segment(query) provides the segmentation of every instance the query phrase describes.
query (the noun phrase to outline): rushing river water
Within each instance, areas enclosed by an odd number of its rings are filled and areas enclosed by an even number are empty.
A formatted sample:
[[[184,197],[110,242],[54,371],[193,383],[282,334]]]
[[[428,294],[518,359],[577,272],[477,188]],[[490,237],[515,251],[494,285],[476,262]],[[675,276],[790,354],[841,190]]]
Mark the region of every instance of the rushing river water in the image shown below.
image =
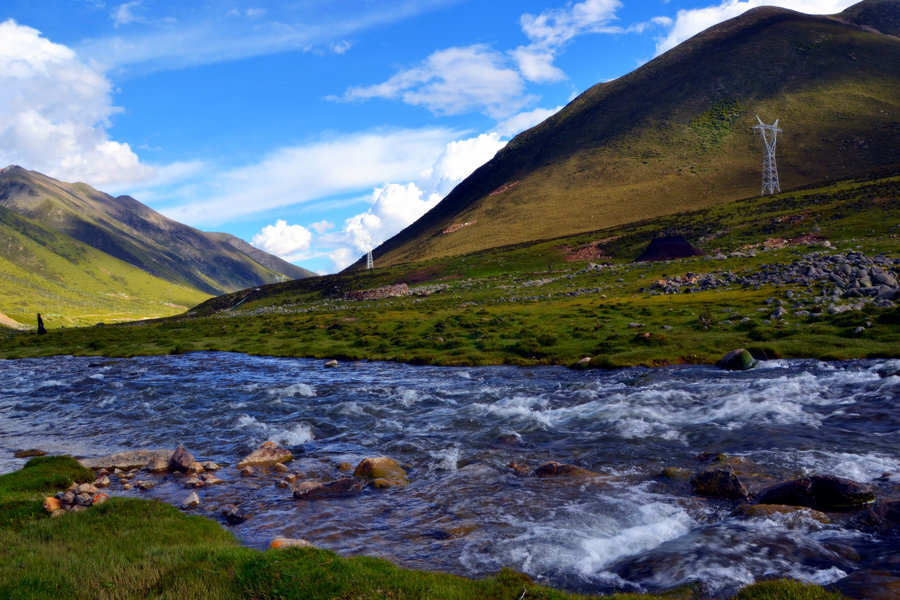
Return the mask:
[[[293,468],[314,479],[339,477],[338,464],[384,454],[408,466],[409,487],[367,491],[353,498],[296,502],[274,473],[243,479],[230,467],[218,473],[230,483],[197,490],[209,515],[215,519],[228,502],[240,502],[253,516],[232,529],[246,545],[263,548],[276,536],[301,537],[343,554],[374,554],[404,565],[482,577],[508,565],[550,585],[586,592],[655,591],[697,581],[710,596],[728,595],[742,585],[774,575],[828,585],[860,570],[900,573],[900,541],[855,528],[844,516],[827,525],[801,514],[752,519],[733,515],[731,502],[695,496],[686,480],[659,476],[666,466],[698,471],[712,452],[736,457],[768,483],[810,474],[833,475],[875,485],[881,497],[896,497],[900,483],[900,361],[772,361],[740,374],[704,366],[576,372],[560,368],[442,368],[354,362],[323,370],[321,361],[253,357],[226,352],[114,360],[69,357],[0,361],[0,471],[13,471],[25,462],[11,457],[15,449],[33,448],[88,457],[137,448],[171,448],[180,442],[198,458],[231,465],[269,439],[294,451]],[[535,467],[546,459],[572,463],[600,474],[595,478],[535,478],[515,473],[510,463]],[[179,505],[189,491],[168,475],[153,490],[129,493],[114,485],[111,493],[159,498]]]

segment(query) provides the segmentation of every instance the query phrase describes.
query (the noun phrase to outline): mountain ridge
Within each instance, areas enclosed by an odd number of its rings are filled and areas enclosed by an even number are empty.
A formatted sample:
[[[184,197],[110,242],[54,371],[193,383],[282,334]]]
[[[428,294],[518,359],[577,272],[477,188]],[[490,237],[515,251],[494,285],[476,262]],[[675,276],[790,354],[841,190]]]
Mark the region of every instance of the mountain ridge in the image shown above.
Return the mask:
[[[757,113],[769,123],[780,117],[783,131],[778,159],[783,188],[798,187],[900,165],[900,149],[895,141],[900,131],[900,40],[879,30],[896,31],[900,3],[896,0],[866,0],[835,16],[814,16],[774,7],[759,7],[705,30],[627,75],[591,87],[555,115],[512,139],[496,156],[474,172],[428,213],[373,252],[380,264],[392,264],[575,233],[759,195],[761,151],[752,129]]]
[[[63,183],[48,176],[13,165],[0,170],[0,205],[165,280],[195,288],[209,294],[218,294],[272,282],[276,275],[283,274],[293,278],[308,276],[310,272],[259,251],[257,257],[272,266],[263,265],[236,244],[230,243],[220,234],[207,233],[169,219],[127,195],[113,197],[82,183]]]

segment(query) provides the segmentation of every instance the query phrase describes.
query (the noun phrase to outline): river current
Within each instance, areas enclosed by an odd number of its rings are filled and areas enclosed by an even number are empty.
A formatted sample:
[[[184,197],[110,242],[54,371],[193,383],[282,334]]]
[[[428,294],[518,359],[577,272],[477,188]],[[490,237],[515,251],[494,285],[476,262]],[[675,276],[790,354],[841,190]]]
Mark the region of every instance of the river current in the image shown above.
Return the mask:
[[[252,516],[232,530],[245,545],[263,548],[276,536],[300,537],[345,555],[367,554],[387,558],[403,566],[485,577],[508,565],[550,585],[583,592],[656,591],[695,582],[711,597],[724,597],[752,581],[779,576],[830,585],[858,571],[885,571],[900,576],[900,542],[854,526],[848,516],[824,524],[802,513],[751,519],[734,514],[732,502],[696,496],[686,479],[659,475],[668,466],[694,472],[722,453],[773,483],[806,475],[832,475],[874,485],[881,497],[896,497],[900,487],[900,361],[769,361],[746,373],[699,366],[578,372],[554,367],[442,368],[359,362],[324,370],[322,361],[260,357],[223,353],[195,353],[176,356],[111,359],[63,357],[0,361],[0,473],[24,465],[12,452],[25,448],[92,457],[120,450],[185,446],[196,458],[231,465],[269,439],[293,450],[292,468],[315,480],[340,477],[338,465],[384,454],[407,467],[411,483],[407,487],[365,491],[353,498],[297,502],[272,473],[244,479],[230,466],[218,472],[229,483],[197,490],[204,504],[199,512],[221,520],[221,507],[238,501]],[[126,491],[114,485],[111,494],[160,498],[177,505],[189,494],[180,480],[166,476],[151,491]],[[594,478],[536,478],[526,474],[547,459],[570,463],[598,473]]]

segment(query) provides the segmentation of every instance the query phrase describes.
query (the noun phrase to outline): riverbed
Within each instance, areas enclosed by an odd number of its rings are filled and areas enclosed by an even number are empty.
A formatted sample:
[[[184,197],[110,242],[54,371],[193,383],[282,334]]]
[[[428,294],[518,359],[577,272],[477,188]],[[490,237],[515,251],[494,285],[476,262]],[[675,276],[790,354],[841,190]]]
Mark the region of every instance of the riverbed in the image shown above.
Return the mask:
[[[342,554],[380,556],[407,567],[432,569],[479,577],[509,566],[549,585],[582,592],[658,591],[693,582],[711,597],[730,595],[742,585],[773,576],[831,585],[859,572],[899,572],[900,541],[856,526],[851,515],[837,515],[826,524],[803,512],[752,519],[734,513],[735,502],[697,496],[685,477],[715,461],[729,461],[752,473],[757,487],[808,475],[831,475],[873,485],[881,498],[896,498],[900,489],[900,361],[873,360],[830,363],[807,360],[774,360],[747,372],[730,372],[706,366],[577,371],[554,367],[440,368],[360,361],[325,370],[322,361],[260,357],[226,353],[196,353],[174,356],[121,359],[62,357],[0,361],[0,472],[11,472],[25,463],[11,454],[25,448],[92,457],[122,450],[184,446],[199,460],[211,460],[225,466],[217,475],[228,483],[196,490],[204,505],[196,511],[222,521],[222,508],[238,503],[251,517],[231,528],[244,544],[262,549],[276,536],[298,537]],[[369,488],[354,498],[297,501],[273,472],[242,478],[231,465],[269,439],[293,451],[292,469],[309,479],[328,480],[344,475],[338,466],[373,456],[389,456],[407,467],[410,485],[384,490]],[[156,488],[126,491],[114,483],[111,494],[161,499],[179,505],[188,492],[179,478],[156,476]],[[551,459],[592,471],[589,477],[534,478],[532,469]]]

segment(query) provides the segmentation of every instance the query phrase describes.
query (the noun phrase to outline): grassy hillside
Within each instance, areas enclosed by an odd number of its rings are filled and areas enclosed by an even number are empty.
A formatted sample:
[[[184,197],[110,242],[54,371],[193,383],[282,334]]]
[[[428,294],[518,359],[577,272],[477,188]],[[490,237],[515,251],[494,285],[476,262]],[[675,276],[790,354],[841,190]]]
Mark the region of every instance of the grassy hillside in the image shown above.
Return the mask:
[[[112,197],[81,183],[67,184],[41,174],[14,166],[0,170],[0,206],[33,220],[45,228],[62,233],[111,256],[141,269],[154,276],[178,285],[194,288],[208,294],[216,294],[273,282],[280,273],[264,266],[239,248],[214,234],[205,233],[167,218],[128,196]],[[303,276],[303,271],[293,270],[291,276]]]
[[[165,281],[63,234],[52,231],[5,208],[0,208],[0,311],[10,319],[0,325],[36,327],[36,313],[42,313],[47,327],[54,328],[169,316],[180,313],[209,296],[195,289]]]
[[[70,353],[121,356],[219,350],[283,356],[388,360],[447,365],[498,364],[571,364],[588,355],[597,367],[716,362],[726,351],[743,346],[765,356],[825,358],[900,357],[900,309],[895,304],[877,305],[872,298],[834,298],[834,284],[826,274],[813,281],[765,281],[765,276],[814,260],[859,263],[900,259],[900,175],[872,180],[849,180],[823,187],[721,205],[578,235],[443,258],[271,285],[211,299],[183,316],[151,323],[60,331],[47,336],[12,333],[0,338],[0,358]],[[707,255],[664,262],[632,263],[653,237],[681,233]],[[346,293],[406,283],[414,294],[380,299],[353,300]],[[662,294],[659,282],[677,278],[718,280],[713,288]],[[772,316],[783,303],[785,317]],[[900,266],[886,267],[899,276]]]
[[[383,265],[461,254],[494,247],[585,232],[759,195],[762,146],[753,129],[758,114],[768,124],[778,118],[784,131],[778,143],[778,168],[783,189],[794,189],[814,183],[861,175],[900,164],[900,39],[875,30],[879,27],[891,33],[900,14],[900,0],[867,0],[836,18],[811,16],[776,8],[759,8],[707,30],[622,78],[594,86],[540,125],[515,137],[502,151],[453,190],[437,207],[375,251],[375,260]]]

